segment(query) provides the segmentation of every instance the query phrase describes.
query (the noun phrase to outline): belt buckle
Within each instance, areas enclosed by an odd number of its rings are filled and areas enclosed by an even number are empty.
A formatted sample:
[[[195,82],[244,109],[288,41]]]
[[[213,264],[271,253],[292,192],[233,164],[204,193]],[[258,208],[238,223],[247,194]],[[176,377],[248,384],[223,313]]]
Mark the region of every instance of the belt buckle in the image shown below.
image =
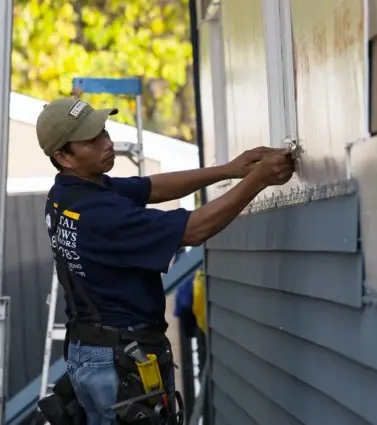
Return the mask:
[[[102,330],[107,331],[114,333],[117,333],[118,331],[118,329],[114,327],[106,325],[104,325],[100,328],[102,328]]]
[[[148,327],[152,325],[144,323],[138,323],[140,324],[132,325],[128,326],[127,329],[129,332],[133,332],[144,329],[148,328]]]

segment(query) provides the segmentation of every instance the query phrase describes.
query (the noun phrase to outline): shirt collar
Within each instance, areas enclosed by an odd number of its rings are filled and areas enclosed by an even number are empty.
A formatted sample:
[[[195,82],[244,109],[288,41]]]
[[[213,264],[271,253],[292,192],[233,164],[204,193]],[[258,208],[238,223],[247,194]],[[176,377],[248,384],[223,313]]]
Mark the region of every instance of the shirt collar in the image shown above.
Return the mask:
[[[103,189],[107,189],[111,186],[109,177],[105,175],[103,177],[103,181],[104,185],[103,186],[91,181],[87,180],[81,178],[76,176],[59,173],[58,173],[55,178],[55,184],[65,186],[84,186],[91,187],[89,186],[99,187]]]

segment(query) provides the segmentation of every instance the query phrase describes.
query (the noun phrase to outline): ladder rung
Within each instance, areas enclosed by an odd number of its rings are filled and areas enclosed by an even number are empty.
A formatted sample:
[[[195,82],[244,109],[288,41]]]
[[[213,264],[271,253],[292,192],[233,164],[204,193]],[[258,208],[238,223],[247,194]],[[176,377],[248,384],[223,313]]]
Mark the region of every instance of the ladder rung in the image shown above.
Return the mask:
[[[52,339],[55,340],[64,340],[65,338],[66,333],[66,329],[65,325],[63,325],[55,324],[52,333]]]

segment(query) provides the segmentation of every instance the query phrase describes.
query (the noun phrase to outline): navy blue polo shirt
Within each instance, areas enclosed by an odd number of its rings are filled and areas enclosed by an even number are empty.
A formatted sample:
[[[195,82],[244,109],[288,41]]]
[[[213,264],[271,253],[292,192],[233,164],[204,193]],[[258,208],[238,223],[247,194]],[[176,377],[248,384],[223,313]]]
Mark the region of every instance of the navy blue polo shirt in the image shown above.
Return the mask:
[[[104,187],[73,176],[58,174],[46,205],[46,222],[54,256],[58,248],[72,272],[81,276],[85,290],[98,309],[104,324],[118,327],[163,321],[165,313],[165,297],[160,273],[166,273],[171,259],[181,245],[190,212],[184,209],[165,211],[145,207],[151,193],[151,182],[148,177],[114,178],[105,175],[103,179]],[[56,208],[72,189],[78,186],[99,189],[68,207],[58,218],[58,225],[56,236],[52,236],[51,223],[51,216],[57,212]],[[80,308],[85,308],[81,303],[78,307],[80,317]]]

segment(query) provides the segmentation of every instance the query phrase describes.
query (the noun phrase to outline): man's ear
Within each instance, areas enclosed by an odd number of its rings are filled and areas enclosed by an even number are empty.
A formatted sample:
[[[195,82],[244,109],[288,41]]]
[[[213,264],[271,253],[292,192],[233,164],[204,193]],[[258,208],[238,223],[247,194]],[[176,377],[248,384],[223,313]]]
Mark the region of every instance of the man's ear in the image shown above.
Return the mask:
[[[64,168],[69,169],[73,168],[72,167],[71,155],[66,152],[62,151],[58,151],[53,154],[54,159]]]

